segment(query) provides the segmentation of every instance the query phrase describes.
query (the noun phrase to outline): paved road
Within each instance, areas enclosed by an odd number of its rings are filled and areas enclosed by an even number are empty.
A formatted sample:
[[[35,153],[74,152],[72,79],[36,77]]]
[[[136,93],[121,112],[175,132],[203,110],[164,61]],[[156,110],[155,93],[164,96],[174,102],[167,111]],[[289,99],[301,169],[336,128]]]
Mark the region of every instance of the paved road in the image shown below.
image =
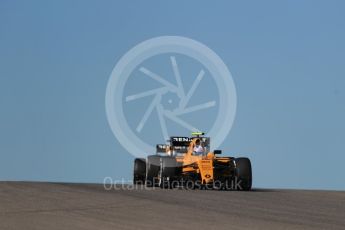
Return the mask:
[[[162,190],[157,188],[153,190],[135,189],[131,187],[119,188],[106,191],[101,185],[45,183],[0,182],[0,229],[40,229],[44,230],[55,229],[90,229],[94,230],[113,229],[215,229],[336,229],[344,229],[345,223],[345,192],[286,190],[270,190],[258,189],[250,192],[189,190],[176,189],[172,190]]]

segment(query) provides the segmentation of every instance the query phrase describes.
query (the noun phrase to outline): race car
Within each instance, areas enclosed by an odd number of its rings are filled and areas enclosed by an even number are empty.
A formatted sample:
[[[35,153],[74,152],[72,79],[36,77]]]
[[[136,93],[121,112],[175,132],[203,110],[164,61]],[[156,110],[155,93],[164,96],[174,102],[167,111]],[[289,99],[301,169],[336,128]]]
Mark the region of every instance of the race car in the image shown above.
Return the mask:
[[[137,157],[134,161],[134,175],[133,184],[143,184],[150,187],[157,186],[164,188],[172,188],[181,186],[193,189],[200,188],[211,188],[245,190],[250,190],[252,186],[252,169],[250,159],[243,157],[236,158],[234,157],[221,157],[222,151],[218,150],[210,151],[210,138],[204,136],[204,133],[198,132],[194,132],[191,137],[170,137],[169,144],[157,144],[155,155],[149,155],[146,159]]]

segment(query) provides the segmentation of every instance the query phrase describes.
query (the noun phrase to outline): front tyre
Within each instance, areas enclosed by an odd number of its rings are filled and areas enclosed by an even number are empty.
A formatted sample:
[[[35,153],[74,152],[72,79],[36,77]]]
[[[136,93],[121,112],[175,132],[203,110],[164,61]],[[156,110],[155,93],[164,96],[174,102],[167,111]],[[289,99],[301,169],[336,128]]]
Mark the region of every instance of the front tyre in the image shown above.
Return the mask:
[[[159,175],[160,163],[160,156],[155,155],[151,155],[147,157],[146,172],[146,186],[149,187],[155,187],[157,183],[158,173]]]
[[[174,178],[175,178],[178,172],[176,158],[172,157],[162,157],[161,156],[160,161],[159,180],[159,186],[162,188],[171,188],[171,183],[173,179]]]

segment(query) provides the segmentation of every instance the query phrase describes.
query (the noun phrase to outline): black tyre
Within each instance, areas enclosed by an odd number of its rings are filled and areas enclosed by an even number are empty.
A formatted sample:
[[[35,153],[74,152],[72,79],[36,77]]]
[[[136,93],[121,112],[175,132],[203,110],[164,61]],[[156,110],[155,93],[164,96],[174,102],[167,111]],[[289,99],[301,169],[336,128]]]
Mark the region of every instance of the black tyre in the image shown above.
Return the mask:
[[[160,166],[160,156],[155,155],[151,155],[147,157],[146,170],[146,186],[151,187],[152,187],[156,186],[158,182],[157,180],[159,172]]]
[[[239,190],[243,190],[247,191],[251,189],[252,185],[252,172],[251,163],[249,159],[247,158],[237,158],[235,159],[236,167],[236,179],[235,183],[237,187],[236,189]]]
[[[160,160],[159,179],[159,186],[162,188],[171,188],[171,185],[174,179],[177,176],[179,168],[175,157],[161,157]]]
[[[136,158],[134,161],[134,165],[133,182],[135,184],[143,184],[145,183],[146,173],[146,163],[145,159],[141,158]]]

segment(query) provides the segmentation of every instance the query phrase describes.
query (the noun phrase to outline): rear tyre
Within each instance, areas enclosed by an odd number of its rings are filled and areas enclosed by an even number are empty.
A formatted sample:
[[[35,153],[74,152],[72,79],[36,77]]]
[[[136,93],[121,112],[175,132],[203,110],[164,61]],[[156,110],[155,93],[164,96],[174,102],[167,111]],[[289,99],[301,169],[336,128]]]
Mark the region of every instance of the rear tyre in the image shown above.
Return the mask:
[[[252,172],[251,163],[249,159],[247,158],[237,158],[235,159],[236,167],[236,179],[235,183],[237,188],[235,189],[240,190],[242,190],[247,191],[251,189],[252,185]]]
[[[134,161],[134,165],[133,182],[135,184],[143,184],[145,183],[146,171],[146,163],[145,159],[141,158],[136,158]]]
[[[157,180],[159,172],[160,164],[160,156],[154,155],[152,155],[147,157],[146,170],[146,186],[149,187],[153,187],[157,185]]]

